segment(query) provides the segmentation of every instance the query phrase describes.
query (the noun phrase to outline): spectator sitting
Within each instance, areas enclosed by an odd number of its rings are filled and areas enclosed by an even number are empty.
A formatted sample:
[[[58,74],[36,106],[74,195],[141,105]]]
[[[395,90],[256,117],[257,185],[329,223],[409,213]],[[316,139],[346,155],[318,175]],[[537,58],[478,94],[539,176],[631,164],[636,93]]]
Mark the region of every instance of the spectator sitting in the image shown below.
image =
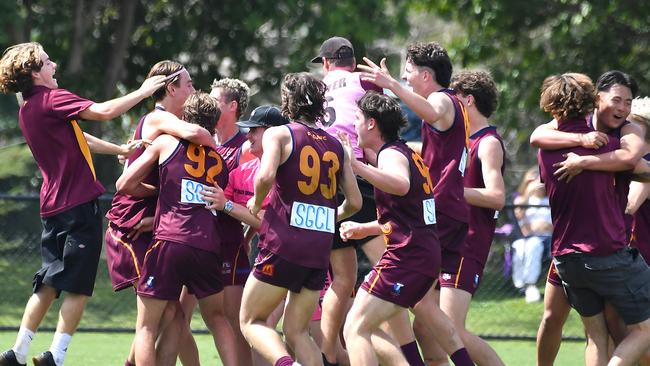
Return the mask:
[[[540,182],[538,168],[534,167],[527,171],[518,189],[519,195],[512,201],[516,205],[543,205],[547,207],[520,207],[515,209],[515,215],[518,221],[523,237],[514,241],[512,245],[512,259],[513,271],[512,275],[514,286],[520,289],[525,288],[525,296],[526,302],[535,302],[540,300],[541,296],[536,284],[541,273],[541,266],[544,252],[550,241],[552,231],[551,212],[548,206],[549,201],[545,191],[544,185]]]

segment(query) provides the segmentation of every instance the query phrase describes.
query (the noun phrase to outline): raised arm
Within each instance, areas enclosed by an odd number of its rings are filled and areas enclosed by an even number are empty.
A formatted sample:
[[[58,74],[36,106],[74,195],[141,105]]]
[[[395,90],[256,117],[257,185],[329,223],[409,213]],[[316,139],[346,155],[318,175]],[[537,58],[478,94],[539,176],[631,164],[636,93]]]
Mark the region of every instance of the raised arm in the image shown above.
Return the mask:
[[[354,160],[352,163],[352,168],[355,173],[365,179],[375,187],[380,190],[393,195],[403,196],[407,194],[410,188],[410,181],[409,164],[407,158],[399,152],[393,149],[386,149],[380,152],[380,156],[377,160],[379,165],[376,167]]]
[[[147,123],[150,127],[159,131],[162,133],[172,135],[199,145],[207,146],[216,149],[216,143],[212,133],[196,124],[189,123],[177,118],[174,114],[163,111],[158,111],[148,116]]]
[[[594,131],[586,134],[558,131],[557,121],[553,120],[545,124],[538,126],[533,132],[530,137],[530,144],[536,147],[547,150],[555,150],[564,148],[577,147],[581,146],[586,148],[597,149],[608,143],[608,137],[605,133]]]
[[[134,163],[128,166],[116,182],[116,187],[117,191],[139,197],[153,196],[157,194],[157,187],[142,183],[145,178],[153,169],[157,167],[160,156],[164,156],[166,150],[171,146],[176,146],[177,140],[168,135],[162,135],[157,138]]]
[[[450,118],[450,113],[454,110],[450,99],[441,93],[432,93],[427,99],[421,96],[407,88],[401,83],[392,77],[386,65],[386,58],[381,59],[379,66],[369,59],[365,57],[363,59],[367,65],[357,65],[361,71],[360,76],[362,80],[371,82],[383,88],[389,89],[415,113],[425,121],[439,129],[444,130],[448,129],[451,125],[453,121],[453,117]]]
[[[145,80],[139,89],[124,96],[100,103],[92,104],[78,115],[84,120],[105,121],[110,120],[126,112],[145,98],[149,97],[158,89],[163,86],[166,78],[164,75],[157,75]]]
[[[557,169],[554,174],[560,178],[569,180],[583,170],[613,171],[611,172],[633,170],[645,151],[645,144],[642,137],[640,126],[633,124],[628,124],[621,129],[620,148],[614,151],[597,155],[586,155],[582,156],[572,153],[567,154],[567,159],[554,165]]]
[[[470,205],[498,210],[501,210],[505,204],[505,186],[501,170],[504,158],[501,144],[495,137],[487,137],[480,142],[478,153],[478,157],[481,163],[481,167],[485,188],[464,188],[464,196],[466,200]]]

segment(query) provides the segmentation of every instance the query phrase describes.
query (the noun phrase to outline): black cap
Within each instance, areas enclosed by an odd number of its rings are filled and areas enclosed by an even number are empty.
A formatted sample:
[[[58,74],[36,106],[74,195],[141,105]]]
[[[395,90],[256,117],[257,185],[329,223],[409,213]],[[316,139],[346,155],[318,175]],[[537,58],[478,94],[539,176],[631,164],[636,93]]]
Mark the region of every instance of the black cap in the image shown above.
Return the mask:
[[[345,38],[336,36],[328,39],[321,46],[319,51],[319,55],[311,60],[312,63],[322,63],[322,58],[331,59],[343,59],[350,58],[354,57],[354,49],[350,41]]]
[[[280,109],[274,106],[270,105],[266,105],[258,107],[252,111],[249,120],[245,121],[240,121],[236,122],[238,126],[243,128],[266,127],[270,127],[283,125],[289,123],[289,120],[282,115]]]

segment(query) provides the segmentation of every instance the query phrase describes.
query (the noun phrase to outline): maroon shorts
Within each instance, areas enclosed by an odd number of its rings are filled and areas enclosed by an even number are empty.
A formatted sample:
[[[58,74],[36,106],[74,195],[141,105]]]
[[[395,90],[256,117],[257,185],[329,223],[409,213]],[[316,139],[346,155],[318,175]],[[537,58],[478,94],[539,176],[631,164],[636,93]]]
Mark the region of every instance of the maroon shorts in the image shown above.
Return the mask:
[[[266,249],[261,249],[254,263],[253,276],[260,281],[276,286],[288,289],[292,292],[299,293],[303,287],[315,291],[319,291],[324,287],[328,269],[312,268],[306,267],[292,263],[271,252]]]
[[[134,241],[127,237],[128,232],[121,229],[116,225],[110,222],[105,234],[105,254],[109,273],[114,291],[119,291],[131,287],[135,287],[140,277],[140,269],[146,252],[152,241],[152,232],[147,232],[143,233]]]
[[[158,240],[151,247],[146,254],[141,272],[141,277],[137,287],[137,294],[142,296],[171,301],[179,299],[183,285],[199,299],[215,294],[223,290],[223,285],[221,281],[221,257],[214,253],[192,247],[188,245],[166,241]]]
[[[464,222],[458,221],[436,210],[436,217],[437,219],[436,228],[440,242],[441,250],[441,272],[446,273],[455,274],[459,267],[462,256],[462,251],[465,244],[465,240],[468,230],[468,224]]]
[[[245,249],[243,241],[239,244],[229,243],[224,243],[221,248],[221,255],[223,260],[222,265],[222,283],[226,286],[243,286],[245,283],[251,271],[251,267]]]
[[[550,266],[547,276],[547,282],[557,287],[562,287],[562,281],[559,276],[554,264],[552,260]]]
[[[384,265],[380,261],[365,278],[360,287],[370,294],[384,300],[406,308],[412,308],[423,298],[434,282],[435,278],[426,276],[420,273],[412,271],[406,268]]]
[[[441,272],[439,276],[439,282],[441,287],[455,288],[463,290],[473,295],[479,287],[482,276],[483,275],[484,265],[474,259],[466,257],[463,257],[460,262],[459,266],[454,274],[450,273]]]

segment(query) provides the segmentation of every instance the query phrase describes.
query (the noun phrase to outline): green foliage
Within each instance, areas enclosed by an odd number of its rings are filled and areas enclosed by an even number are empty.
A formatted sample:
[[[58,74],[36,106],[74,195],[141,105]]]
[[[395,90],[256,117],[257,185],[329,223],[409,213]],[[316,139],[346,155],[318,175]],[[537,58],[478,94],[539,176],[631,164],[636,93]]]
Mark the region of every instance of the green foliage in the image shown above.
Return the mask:
[[[533,1],[501,0],[487,2],[478,0],[414,1],[414,9],[436,13],[461,25],[465,33],[457,36],[462,40],[449,45],[450,52],[456,55],[454,62],[468,68],[480,66],[491,71],[498,84],[500,95],[500,106],[494,120],[505,128],[511,154],[521,162],[528,156],[529,162],[533,160],[534,154],[527,142],[530,133],[535,126],[549,119],[538,107],[540,86],[545,76],[572,71],[585,73],[595,79],[606,70],[619,69],[629,73],[636,78],[641,88],[640,95],[650,95],[650,3],[631,1],[587,1],[573,0]]]
[[[57,76],[60,86],[85,97],[101,101],[137,88],[155,62],[165,59],[174,59],[183,63],[193,77],[196,87],[206,91],[214,78],[235,77],[248,81],[255,93],[253,105],[269,101],[279,103],[278,87],[283,75],[289,72],[305,71],[322,41],[335,34],[349,37],[357,47],[359,54],[365,54],[365,48],[378,38],[402,33],[407,30],[406,3],[392,0],[368,0],[331,2],[282,0],[276,1],[159,0],[155,1],[135,0],[108,1],[90,0],[38,1],[3,1],[0,7],[0,22],[6,32],[0,32],[0,45],[3,49],[12,44],[32,40],[42,43],[52,59],[58,63]],[[148,102],[131,112],[120,125],[89,123],[83,125],[84,130],[113,141],[121,141],[128,136],[139,115],[152,105]],[[118,170],[114,159],[96,158],[96,171],[106,187],[112,187]],[[121,32],[128,32],[128,36],[121,38]],[[11,130],[11,135],[17,135],[17,130]]]

